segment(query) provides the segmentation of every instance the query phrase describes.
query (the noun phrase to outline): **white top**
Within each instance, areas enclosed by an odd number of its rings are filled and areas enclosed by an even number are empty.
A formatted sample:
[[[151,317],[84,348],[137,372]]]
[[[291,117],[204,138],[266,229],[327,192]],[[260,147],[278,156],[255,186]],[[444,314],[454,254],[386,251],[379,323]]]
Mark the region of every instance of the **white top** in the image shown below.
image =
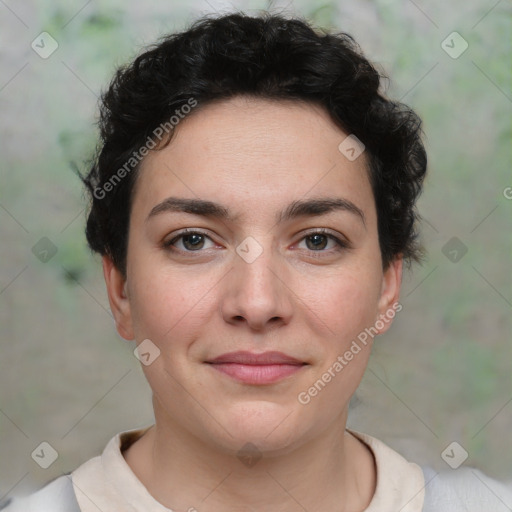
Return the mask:
[[[422,468],[410,462],[379,440],[365,434],[348,430],[367,445],[374,455],[377,471],[376,490],[372,500],[364,512],[456,512],[460,511],[481,512],[510,512],[512,508],[512,488],[489,478],[479,471],[469,468],[461,468],[440,474],[429,468]],[[59,477],[43,488],[26,498],[15,499],[1,512],[71,512],[75,510],[77,501],[82,512],[173,512],[154,499],[133,472],[121,453],[151,427],[141,429],[129,430],[117,434],[107,444],[102,454],[87,461],[70,474]]]

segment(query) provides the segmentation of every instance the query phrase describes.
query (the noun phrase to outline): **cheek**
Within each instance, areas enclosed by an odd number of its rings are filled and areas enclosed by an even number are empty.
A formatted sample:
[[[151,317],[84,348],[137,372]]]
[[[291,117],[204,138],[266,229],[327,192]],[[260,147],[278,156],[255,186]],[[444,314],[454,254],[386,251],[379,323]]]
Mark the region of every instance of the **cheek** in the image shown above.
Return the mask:
[[[373,325],[376,319],[378,300],[380,293],[379,270],[376,266],[376,271],[363,273],[355,272],[339,274],[325,280],[322,289],[318,288],[308,296],[308,306],[313,313],[310,317],[316,325],[315,331],[322,330],[317,340],[316,367],[308,380],[308,385],[303,387],[297,398],[299,403],[306,406],[304,410],[313,418],[321,415],[333,418],[344,408],[348,406],[348,402],[360,383],[370,357],[373,338],[367,329]]]
[[[197,272],[177,271],[167,268],[161,268],[151,265],[144,265],[137,268],[132,275],[132,282],[130,302],[136,340],[151,338],[158,345],[172,340],[183,339],[184,332],[189,338],[200,327],[209,307],[209,302],[214,294],[207,293],[214,287],[216,280],[208,279],[207,275],[199,276]]]
[[[377,317],[378,305],[381,283],[378,270],[354,271],[344,269],[342,273],[332,275],[320,282],[316,281],[316,287],[307,286],[307,292],[304,288],[305,302],[315,314],[320,323],[324,323],[324,329],[330,334],[329,338],[335,337],[337,348],[343,348],[338,345],[348,343],[362,331],[374,323]]]

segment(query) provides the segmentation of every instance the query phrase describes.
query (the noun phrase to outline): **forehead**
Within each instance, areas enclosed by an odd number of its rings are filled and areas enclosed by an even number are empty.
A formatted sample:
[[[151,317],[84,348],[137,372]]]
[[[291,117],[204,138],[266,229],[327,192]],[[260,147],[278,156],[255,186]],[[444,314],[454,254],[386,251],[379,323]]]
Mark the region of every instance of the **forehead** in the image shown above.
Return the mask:
[[[262,212],[262,206],[272,214],[281,209],[283,204],[308,196],[337,197],[342,196],[359,205],[361,209],[373,210],[373,200],[364,153],[354,160],[349,160],[338,148],[348,135],[335,124],[325,110],[318,106],[304,102],[258,99],[250,97],[237,97],[200,107],[179,123],[170,144],[163,149],[151,152],[142,163],[134,197],[133,212],[148,213],[154,205],[169,196],[209,199],[229,206],[238,219]]]

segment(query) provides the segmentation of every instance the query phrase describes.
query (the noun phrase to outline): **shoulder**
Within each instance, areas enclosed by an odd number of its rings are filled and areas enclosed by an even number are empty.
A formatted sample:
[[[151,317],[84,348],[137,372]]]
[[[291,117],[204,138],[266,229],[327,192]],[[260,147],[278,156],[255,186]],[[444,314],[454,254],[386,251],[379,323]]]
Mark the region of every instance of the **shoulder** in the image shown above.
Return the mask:
[[[60,476],[49,482],[45,486],[29,495],[11,497],[0,501],[0,512],[81,512],[80,504],[84,505],[84,489],[87,485],[91,495],[99,495],[109,503],[112,498],[111,476],[116,474],[116,478],[126,478],[126,473],[131,474],[121,452],[148,430],[151,426],[147,427],[123,431],[112,437],[104,449],[103,453],[86,461],[71,473]],[[121,495],[123,490],[123,481]]]
[[[428,467],[422,467],[425,479],[425,499],[423,512],[463,512],[509,512],[512,508],[512,483],[505,484],[489,477],[475,468],[466,467],[455,470],[438,472]]]
[[[80,512],[74,491],[70,475],[66,474],[51,481],[42,488],[35,492],[27,496],[12,498],[6,502],[0,504],[0,512]]]

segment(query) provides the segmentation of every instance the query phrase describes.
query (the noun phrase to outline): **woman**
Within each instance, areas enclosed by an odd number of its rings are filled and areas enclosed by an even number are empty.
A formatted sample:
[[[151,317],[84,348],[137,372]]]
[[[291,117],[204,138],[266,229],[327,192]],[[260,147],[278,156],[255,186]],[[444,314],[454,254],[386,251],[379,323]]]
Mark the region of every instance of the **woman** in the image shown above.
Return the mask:
[[[96,161],[83,180],[92,198],[86,233],[90,247],[102,255],[106,288],[119,335],[137,342],[137,353],[153,393],[155,425],[119,433],[109,442],[103,453],[24,500],[14,500],[5,510],[158,511],[278,511],[401,512],[475,510],[511,510],[511,491],[469,468],[446,476],[409,462],[374,437],[346,429],[349,402],[364,374],[375,336],[386,331],[401,308],[399,297],[403,264],[419,260],[422,252],[417,240],[415,202],[421,190],[427,163],[418,116],[404,105],[385,98],[379,92],[380,76],[347,35],[317,34],[305,21],[268,15],[256,17],[235,14],[198,21],[184,33],[171,35],[118,71],[102,101],[101,146]]]

